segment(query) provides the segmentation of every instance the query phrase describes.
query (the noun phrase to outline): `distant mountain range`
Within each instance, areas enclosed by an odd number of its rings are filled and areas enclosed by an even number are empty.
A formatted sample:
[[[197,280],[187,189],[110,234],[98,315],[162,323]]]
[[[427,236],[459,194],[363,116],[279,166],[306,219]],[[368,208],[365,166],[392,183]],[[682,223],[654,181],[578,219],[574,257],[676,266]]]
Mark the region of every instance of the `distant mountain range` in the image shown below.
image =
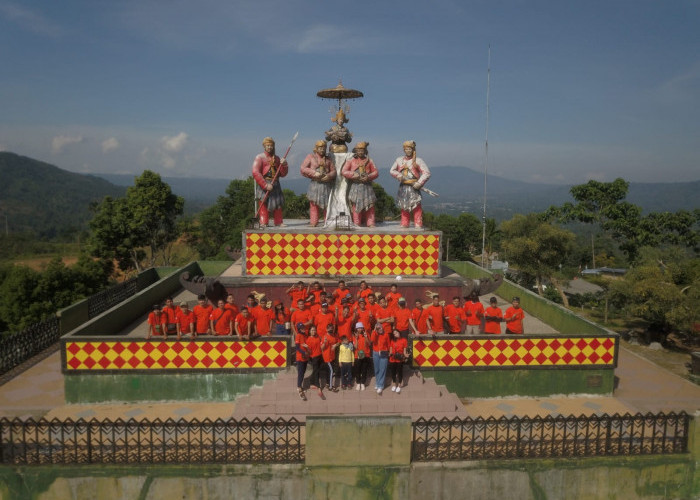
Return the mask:
[[[101,201],[106,196],[123,196],[126,186],[133,186],[135,175],[100,174],[88,175],[70,172],[40,161],[7,152],[0,152],[0,229],[4,230],[4,216],[8,217],[8,229],[13,232],[29,231],[48,238],[84,229],[91,218],[90,203]],[[551,205],[558,205],[572,200],[569,192],[570,186],[560,185],[536,184],[490,176],[488,180],[487,203],[487,216],[499,221],[511,218],[514,214],[545,210]],[[483,174],[464,167],[445,166],[431,168],[432,176],[428,186],[441,195],[437,198],[424,196],[425,209],[436,213],[471,213],[480,217],[483,209]],[[683,183],[631,183],[627,200],[641,206],[645,212],[675,211],[681,209],[691,210],[698,207],[697,194],[700,190],[700,181]],[[185,212],[193,215],[214,203],[218,197],[224,195],[230,179],[163,177],[175,193],[186,198]],[[306,193],[309,180],[299,177],[283,179],[283,187],[299,194]],[[396,195],[397,183],[386,172],[382,172],[378,181],[391,196]]]
[[[510,219],[514,214],[542,211],[553,205],[559,205],[573,200],[569,192],[571,186],[565,185],[537,184],[493,176],[489,176],[487,186],[487,216],[500,220]],[[425,209],[434,212],[455,214],[465,212],[481,216],[483,209],[483,199],[484,181],[483,174],[465,167],[444,166],[431,168],[432,175],[428,187],[440,194],[438,198],[423,196]],[[645,212],[659,212],[698,208],[697,194],[700,190],[700,180],[686,183],[630,183],[627,200],[642,207]],[[164,177],[175,193],[185,198],[189,204],[204,207],[215,202],[217,197],[223,195],[231,179],[216,179]],[[288,177],[283,179],[283,187],[299,194],[305,193],[308,187],[308,179],[300,177]],[[126,186],[133,184],[134,175],[96,174],[115,184]],[[390,196],[396,196],[397,182],[383,171],[378,180]]]
[[[99,202],[106,196],[123,196],[126,189],[98,177],[70,172],[37,160],[7,152],[0,152],[0,226],[4,235],[5,221],[10,232],[32,232],[41,237],[52,238],[73,233],[85,229],[93,215],[90,210],[90,203]]]

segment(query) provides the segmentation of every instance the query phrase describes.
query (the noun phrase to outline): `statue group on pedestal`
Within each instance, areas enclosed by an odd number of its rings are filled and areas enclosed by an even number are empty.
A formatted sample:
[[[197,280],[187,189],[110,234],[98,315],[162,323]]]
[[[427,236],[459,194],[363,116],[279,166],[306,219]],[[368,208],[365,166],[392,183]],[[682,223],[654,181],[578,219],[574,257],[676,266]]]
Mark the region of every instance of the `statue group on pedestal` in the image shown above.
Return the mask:
[[[352,135],[344,127],[344,116],[336,116],[336,124],[326,134],[326,139],[331,141],[331,151],[327,153],[327,142],[323,140],[316,141],[312,152],[306,156],[300,167],[302,176],[311,179],[307,194],[310,205],[310,227],[317,227],[323,216],[324,224],[339,215],[351,211],[353,224],[357,226],[376,227],[375,212],[376,196],[371,184],[380,174],[368,154],[369,142],[360,142],[348,154],[346,143],[352,140]],[[422,207],[422,191],[431,174],[425,162],[416,155],[416,141],[405,141],[403,145],[404,156],[397,157],[390,169],[390,174],[400,182],[396,200],[401,212],[401,227],[408,228],[412,216],[415,229],[423,228]],[[259,201],[258,212],[260,227],[268,226],[271,211],[275,226],[283,226],[282,209],[284,201],[279,178],[288,175],[288,165],[285,159],[275,155],[275,142],[268,137],[263,140],[264,152],[256,156],[252,169],[255,185],[255,199]]]

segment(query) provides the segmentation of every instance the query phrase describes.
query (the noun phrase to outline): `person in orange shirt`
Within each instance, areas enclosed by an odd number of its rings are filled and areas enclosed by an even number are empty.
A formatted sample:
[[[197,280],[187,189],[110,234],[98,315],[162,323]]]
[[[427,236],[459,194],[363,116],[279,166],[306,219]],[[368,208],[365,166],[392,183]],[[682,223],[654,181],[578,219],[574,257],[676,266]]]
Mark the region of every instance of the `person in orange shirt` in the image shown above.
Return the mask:
[[[146,338],[149,339],[153,336],[167,336],[167,317],[161,312],[161,308],[158,304],[152,306],[152,311],[148,317],[148,333]]]
[[[304,300],[300,299],[296,303],[296,308],[291,314],[291,324],[294,338],[296,338],[297,333],[298,333],[295,329],[296,325],[300,324],[304,325],[305,330],[307,333],[309,328],[313,323],[313,316],[310,310],[306,308]]]
[[[198,304],[192,309],[195,316],[196,323],[195,331],[197,335],[206,335],[211,334],[210,325],[210,316],[213,310],[213,306],[207,302],[207,299],[205,295],[198,295]]]
[[[339,344],[338,338],[334,336],[334,327],[332,324],[328,324],[326,328],[326,333],[322,339],[321,346],[323,359],[326,369],[322,372],[327,372],[328,382],[328,388],[333,392],[338,392],[338,388],[334,386],[334,368],[335,352],[336,348]],[[322,384],[325,379],[325,374],[322,380]]]
[[[303,387],[303,382],[308,362],[310,358],[310,349],[307,343],[307,337],[305,331],[305,327],[303,323],[295,325],[296,336],[295,341],[297,375],[297,390],[301,399],[305,401],[307,400]]]
[[[389,293],[384,294],[387,302],[387,308],[393,311],[398,308],[398,301],[402,296],[398,291],[398,286],[395,284],[391,284]]]
[[[309,295],[314,297],[315,303],[320,304],[322,303],[321,296],[322,293],[325,294],[323,287],[319,281],[314,281],[311,286],[309,293]]]
[[[433,335],[438,334],[444,334],[444,308],[439,303],[439,295],[432,295],[432,304],[426,309],[426,320],[429,334]]]
[[[372,354],[372,350],[370,338],[365,329],[365,325],[361,322],[355,324],[355,333],[353,338],[355,362],[353,366],[356,383],[355,390],[365,390],[365,384],[367,380],[367,376],[369,371],[370,357]]]
[[[162,314],[166,315],[167,323],[167,334],[170,335],[170,334],[175,335],[177,334],[177,314],[179,307],[174,306],[174,302],[172,297],[166,297],[166,305],[162,309]]]
[[[237,336],[241,339],[247,340],[256,337],[255,320],[249,310],[244,307],[234,320],[234,329]]]
[[[456,296],[452,299],[452,304],[448,304],[444,309],[444,313],[448,324],[450,334],[458,334],[462,333],[462,330],[466,321],[466,316],[463,308],[460,303],[460,297]]]
[[[392,392],[400,393],[403,385],[403,372],[404,364],[409,356],[407,339],[401,336],[400,332],[398,330],[394,330],[392,340],[390,346],[390,353],[389,364],[392,381]]]
[[[407,339],[410,331],[411,331],[411,311],[406,306],[406,300],[403,296],[397,299],[397,306],[394,310],[393,313],[395,320],[394,327],[400,333],[402,338]]]
[[[291,331],[291,314],[289,309],[285,307],[283,303],[279,300],[275,300],[273,309],[275,325],[275,335],[289,335]]]
[[[466,334],[471,335],[477,335],[481,333],[481,325],[484,314],[484,308],[479,299],[479,295],[473,292],[468,301],[465,302],[464,308],[466,316],[467,325],[466,330]]]
[[[255,329],[257,334],[263,336],[270,335],[275,321],[275,312],[269,307],[270,305],[269,301],[264,297],[260,301],[259,307],[255,308],[252,316],[255,321]]]
[[[375,320],[375,324],[381,324],[387,334],[391,334],[393,327],[395,319],[392,311],[388,309],[385,298],[380,296],[379,301],[379,307],[377,308],[374,316]]]
[[[413,332],[416,335],[423,334],[427,334],[428,330],[427,323],[427,314],[420,299],[416,299],[414,309],[412,309],[411,313]]]
[[[506,310],[504,318],[506,325],[506,334],[524,334],[523,321],[525,317],[524,312],[520,307],[520,300],[518,296],[512,298],[511,306]]]
[[[357,301],[358,307],[356,311],[357,321],[362,322],[364,326],[366,324],[368,329],[374,324],[375,320],[374,316],[372,312],[368,307],[365,299],[362,298]]]
[[[194,337],[196,336],[195,329],[195,323],[196,319],[193,311],[189,309],[187,302],[182,301],[178,312],[176,313],[177,321],[177,339],[180,340],[182,335]]]
[[[371,335],[371,340],[373,351],[373,360],[375,380],[375,388],[378,395],[382,394],[385,384],[386,373],[388,368],[390,345],[390,333],[385,330],[381,323],[377,323]]]
[[[350,291],[346,284],[344,280],[339,280],[338,285],[338,287],[334,290],[332,295],[337,300],[335,301],[339,301],[346,297],[346,295],[351,292]]]
[[[299,300],[305,302],[309,294],[309,287],[305,287],[303,280],[298,282],[291,286],[286,292],[290,297],[291,301],[290,310],[292,313],[295,310]]]
[[[497,302],[498,302],[496,297],[491,297],[490,301],[490,305],[485,311],[485,325],[484,332],[491,334],[501,334],[501,326],[500,324],[503,320],[502,312],[500,308],[497,307]]]
[[[323,362],[321,344],[321,339],[318,337],[315,325],[311,325],[308,330],[308,336],[306,339],[306,343],[310,351],[310,360],[313,371],[310,378],[310,388],[317,390],[319,397],[325,400],[322,390],[320,378],[320,372]]]
[[[365,280],[360,281],[360,287],[356,295],[356,299],[363,298],[367,301],[367,297],[371,294],[374,294],[373,290],[369,287]]]
[[[353,327],[356,322],[356,314],[351,310],[349,305],[346,302],[340,310],[337,310],[336,318],[337,330],[338,336],[342,338],[344,335],[349,341],[352,337],[352,333]]]
[[[210,317],[210,327],[212,332],[216,335],[222,336],[225,335],[232,335],[234,331],[233,326],[233,319],[231,315],[231,311],[226,309],[224,300],[220,299],[218,302],[218,307],[211,312]]]
[[[235,303],[234,297],[232,294],[228,294],[226,300],[225,308],[231,311],[231,315],[234,319],[240,312],[238,307]]]
[[[325,334],[327,330],[327,326],[330,325],[335,326],[335,315],[328,310],[328,304],[325,302],[321,304],[321,308],[319,312],[314,316],[314,323],[317,328],[317,332]]]

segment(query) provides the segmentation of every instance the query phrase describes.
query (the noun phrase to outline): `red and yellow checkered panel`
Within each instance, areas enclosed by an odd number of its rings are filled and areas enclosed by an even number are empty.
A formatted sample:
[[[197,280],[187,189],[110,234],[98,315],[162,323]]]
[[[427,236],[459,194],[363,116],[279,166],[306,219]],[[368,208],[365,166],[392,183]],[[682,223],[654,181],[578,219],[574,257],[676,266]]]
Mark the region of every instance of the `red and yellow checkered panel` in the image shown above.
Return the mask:
[[[65,346],[65,372],[116,370],[166,370],[189,369],[203,370],[226,369],[268,369],[283,368],[287,366],[287,342],[275,340],[238,341],[234,340],[180,341],[147,341],[143,340],[127,341],[122,340],[112,341],[90,340],[86,341],[66,341]]]
[[[448,338],[426,339],[413,339],[414,366],[426,368],[505,367],[586,366],[614,366],[615,354],[615,339],[611,337],[531,338],[524,336],[500,336],[496,338],[452,339]]]
[[[246,262],[245,271],[246,275],[267,276],[312,275],[319,274],[381,276],[394,275],[439,276],[439,234],[434,233],[418,234],[353,234],[281,233],[247,232],[246,237]]]

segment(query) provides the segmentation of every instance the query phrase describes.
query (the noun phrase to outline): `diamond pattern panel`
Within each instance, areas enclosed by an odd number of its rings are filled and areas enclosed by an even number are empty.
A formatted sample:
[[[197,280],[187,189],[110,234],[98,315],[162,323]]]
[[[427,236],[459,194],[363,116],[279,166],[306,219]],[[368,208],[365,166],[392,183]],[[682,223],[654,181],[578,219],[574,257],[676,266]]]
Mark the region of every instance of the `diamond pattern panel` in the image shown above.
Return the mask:
[[[266,369],[283,368],[287,366],[287,342],[275,340],[238,341],[234,340],[180,341],[109,341],[89,340],[87,341],[69,341],[65,343],[65,371],[138,370],[164,370],[187,369],[207,370],[214,369]]]
[[[515,337],[510,336],[496,339],[472,338],[460,338],[413,339],[414,366],[430,368],[445,367],[522,367],[545,366],[614,366],[616,339],[611,337],[539,338]]]
[[[320,274],[378,276],[396,275],[439,276],[439,234],[428,233],[422,234],[354,234],[282,233],[248,232],[246,236],[246,262],[245,271],[247,275],[266,276],[315,275]]]

